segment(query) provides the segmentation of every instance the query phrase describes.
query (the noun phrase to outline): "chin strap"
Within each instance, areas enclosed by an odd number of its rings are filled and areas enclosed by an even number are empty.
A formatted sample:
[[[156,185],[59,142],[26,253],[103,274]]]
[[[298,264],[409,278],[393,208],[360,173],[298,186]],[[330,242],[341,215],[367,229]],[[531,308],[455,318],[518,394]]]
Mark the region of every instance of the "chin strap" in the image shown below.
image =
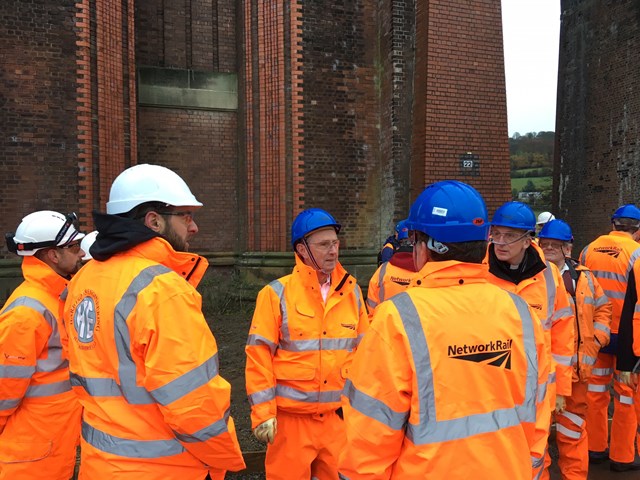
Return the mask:
[[[435,240],[431,237],[430,236],[427,242],[427,248],[430,250],[440,254],[444,254],[448,252],[449,248],[444,244],[436,240]]]

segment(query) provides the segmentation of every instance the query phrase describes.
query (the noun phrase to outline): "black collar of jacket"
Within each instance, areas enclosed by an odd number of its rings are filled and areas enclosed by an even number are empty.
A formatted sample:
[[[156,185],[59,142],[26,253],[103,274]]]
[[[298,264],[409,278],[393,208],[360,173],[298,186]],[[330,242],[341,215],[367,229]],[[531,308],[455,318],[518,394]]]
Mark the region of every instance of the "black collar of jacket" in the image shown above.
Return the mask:
[[[104,261],[116,254],[130,249],[135,246],[145,242],[160,235],[147,227],[139,221],[115,215],[111,215],[95,211],[94,210],[93,215],[95,225],[99,233],[98,234],[95,241],[90,250],[93,258],[99,261]]]
[[[496,257],[494,250],[494,244],[489,244],[489,272],[497,277],[517,285],[523,280],[531,278],[546,268],[546,264],[533,246],[529,246],[526,251],[522,261],[517,269],[511,269],[509,263],[501,261]]]

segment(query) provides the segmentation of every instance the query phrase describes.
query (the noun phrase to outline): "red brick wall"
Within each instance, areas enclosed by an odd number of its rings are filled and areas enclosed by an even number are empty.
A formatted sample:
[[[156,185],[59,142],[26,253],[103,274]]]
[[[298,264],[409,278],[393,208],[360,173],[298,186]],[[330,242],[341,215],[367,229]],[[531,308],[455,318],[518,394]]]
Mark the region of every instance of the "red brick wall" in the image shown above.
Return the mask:
[[[610,217],[617,207],[625,203],[640,202],[640,77],[637,66],[638,52],[640,48],[640,6],[634,1],[570,1],[562,0],[562,9],[556,137],[557,143],[554,176],[554,210],[572,225],[577,247],[581,247],[597,236],[610,230]]]
[[[0,47],[2,62],[0,70],[0,131],[2,135],[2,146],[0,150],[0,228],[2,232],[14,231],[24,216],[36,210],[47,209],[70,211],[78,209],[77,185],[79,169],[77,163],[78,150],[76,106],[76,71],[74,22],[75,2],[67,0],[20,0],[0,2]]]
[[[237,148],[237,116],[235,112],[219,112],[162,108],[142,107],[139,113],[139,162],[163,165],[177,172],[187,183],[195,195],[205,205],[195,217],[200,231],[192,243],[192,250],[204,252],[236,250],[238,241]]]
[[[424,98],[415,98],[415,105],[425,110],[416,114],[421,121],[424,114],[424,134],[419,133],[414,144],[418,146],[414,152],[414,163],[422,158],[424,165],[424,183],[453,178],[472,184],[483,194],[491,214],[498,206],[511,198],[504,65],[500,2],[492,0],[431,0],[418,3],[417,37],[419,58],[425,65],[416,78],[416,91],[424,91]],[[467,151],[479,155],[480,165],[479,176],[466,176],[459,170],[459,157]],[[415,189],[413,197],[420,192]]]

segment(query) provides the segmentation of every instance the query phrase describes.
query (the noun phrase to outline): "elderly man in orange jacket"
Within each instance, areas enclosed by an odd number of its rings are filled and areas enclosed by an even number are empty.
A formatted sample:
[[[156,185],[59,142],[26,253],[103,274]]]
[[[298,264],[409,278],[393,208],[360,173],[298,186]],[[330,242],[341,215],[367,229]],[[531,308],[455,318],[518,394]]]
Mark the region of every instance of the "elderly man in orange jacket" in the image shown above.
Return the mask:
[[[455,181],[443,181],[428,186],[412,205],[408,220],[414,243],[414,260],[419,272],[409,289],[380,304],[355,357],[345,389],[345,418],[348,442],[340,457],[341,479],[387,479],[459,478],[529,480],[542,468],[551,411],[545,393],[549,367],[542,329],[535,313],[521,297],[487,283],[487,268],[484,262],[488,225],[487,211],[482,196],[469,185]]]
[[[14,480],[34,480],[44,478],[55,480],[68,480],[73,475],[80,430],[81,407],[70,386],[68,363],[62,350],[61,335],[63,328],[61,316],[63,303],[60,297],[70,278],[82,265],[81,259],[84,253],[79,244],[84,235],[75,228],[75,214],[64,215],[53,211],[38,211],[24,217],[16,232],[6,236],[9,250],[21,256],[24,281],[12,294],[0,312],[0,479]]]
[[[329,480],[338,479],[337,458],[345,443],[345,432],[341,414],[341,394],[352,357],[368,324],[367,314],[361,291],[354,278],[343,268],[338,259],[340,226],[330,214],[322,209],[313,208],[301,212],[292,223],[292,242],[296,257],[296,264],[292,273],[270,283],[259,292],[246,348],[246,380],[255,437],[268,443],[266,459],[266,475],[269,480],[313,479]]]
[[[559,453],[558,463],[564,480],[586,480],[589,466],[588,443],[586,427],[586,419],[588,408],[587,389],[592,369],[600,349],[609,344],[612,306],[594,275],[590,270],[570,258],[573,244],[573,236],[570,226],[562,220],[552,220],[544,225],[538,236],[539,244],[547,259],[558,267],[572,302],[576,321],[575,353],[573,369],[572,395],[566,398],[565,410],[556,416],[556,441]]]
[[[209,474],[214,478],[223,478],[225,470],[239,470],[245,467],[230,413],[230,385],[219,375],[217,345],[201,311],[201,297],[195,288],[208,266],[205,259],[189,252],[189,241],[198,232],[193,213],[202,206],[182,179],[173,171],[157,165],[139,164],[122,172],[112,184],[106,214],[94,213],[98,235],[91,249],[93,259],[85,265],[69,284],[64,316],[69,346],[71,382],[84,408],[82,432],[80,479],[163,480],[167,479],[202,480]]]

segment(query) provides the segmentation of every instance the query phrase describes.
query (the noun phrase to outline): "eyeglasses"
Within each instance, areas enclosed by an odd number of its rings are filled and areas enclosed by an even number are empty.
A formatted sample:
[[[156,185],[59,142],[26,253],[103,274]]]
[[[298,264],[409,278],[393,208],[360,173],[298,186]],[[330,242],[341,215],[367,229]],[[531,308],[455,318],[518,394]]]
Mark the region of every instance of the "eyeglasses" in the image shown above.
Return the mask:
[[[191,224],[194,220],[194,213],[191,211],[172,211],[170,212],[157,212],[161,215],[166,216],[164,215],[171,216],[178,216],[183,218],[186,224]]]
[[[341,241],[337,239],[335,240],[330,240],[319,242],[313,243],[309,243],[310,247],[312,245],[316,247],[318,249],[322,251],[329,251],[334,247],[339,247],[340,242]]]
[[[491,231],[489,241],[492,243],[499,245],[508,245],[516,242],[522,239],[530,237],[530,231],[525,231],[524,233],[512,232],[503,232]]]
[[[540,248],[544,249],[557,250],[561,250],[565,244],[561,243],[552,243],[548,241],[540,240],[539,244]]]
[[[69,250],[71,253],[76,254],[80,251],[81,247],[80,243],[78,242],[73,242],[75,243],[65,244],[67,245],[57,247],[57,248]]]

